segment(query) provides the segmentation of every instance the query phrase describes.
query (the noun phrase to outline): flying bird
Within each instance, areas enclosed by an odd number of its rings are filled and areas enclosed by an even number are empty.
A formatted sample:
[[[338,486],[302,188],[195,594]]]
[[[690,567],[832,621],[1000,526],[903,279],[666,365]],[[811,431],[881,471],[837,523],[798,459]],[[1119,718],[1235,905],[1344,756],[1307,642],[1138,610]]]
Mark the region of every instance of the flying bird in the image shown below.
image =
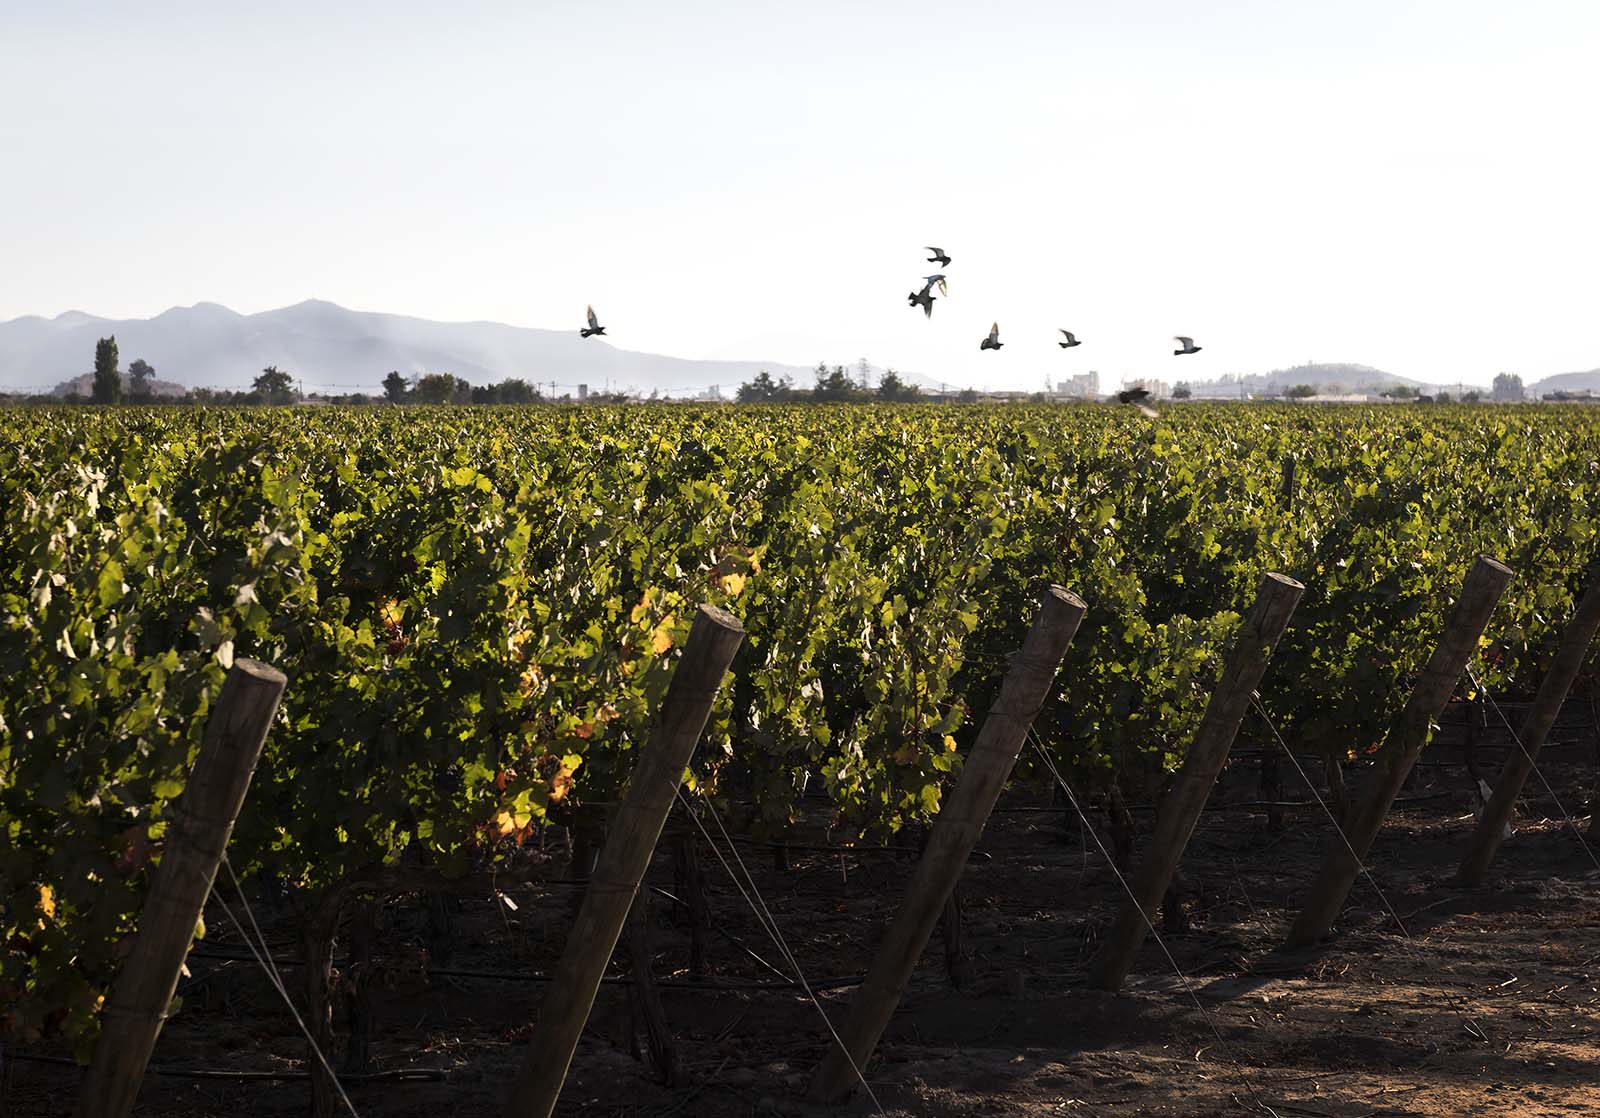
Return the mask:
[[[1173,339],[1181,344],[1184,348],[1174,351],[1174,355],[1184,355],[1196,353],[1200,351],[1202,347],[1195,345],[1192,338],[1182,336],[1178,336]]]
[[[947,296],[947,284],[945,275],[941,274],[935,274],[935,275],[923,277],[929,285],[937,285],[942,296]]]
[[[931,318],[932,307],[934,299],[931,293],[932,284],[928,283],[920,292],[909,293],[909,305],[913,307],[922,306],[925,311],[926,316]]]
[[[1160,414],[1147,403],[1150,396],[1149,390],[1141,385],[1130,389],[1119,391],[1116,397],[1119,403],[1131,405],[1149,418],[1157,418]]]
[[[580,331],[582,337],[587,338],[594,335],[605,335],[605,328],[600,325],[591,304],[587,309],[588,328]]]
[[[1001,348],[1003,344],[999,340],[999,331],[998,324],[994,323],[987,338],[980,343],[980,350],[997,350]]]
[[[1057,344],[1064,348],[1071,348],[1082,344],[1071,332],[1064,329],[1058,330],[1067,339]]]
[[[940,248],[933,246],[925,246],[927,251],[934,254],[928,258],[928,262],[936,262],[942,267],[948,267],[951,262],[951,258]]]

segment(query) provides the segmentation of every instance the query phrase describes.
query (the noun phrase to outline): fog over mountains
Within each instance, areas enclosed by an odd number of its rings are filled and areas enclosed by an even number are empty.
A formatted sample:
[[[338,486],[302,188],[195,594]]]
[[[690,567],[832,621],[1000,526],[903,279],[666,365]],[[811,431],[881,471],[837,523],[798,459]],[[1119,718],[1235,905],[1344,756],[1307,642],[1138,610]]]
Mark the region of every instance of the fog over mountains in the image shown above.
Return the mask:
[[[769,362],[691,360],[630,351],[568,331],[516,327],[490,322],[444,323],[403,316],[352,310],[314,299],[288,307],[245,316],[213,302],[172,308],[150,319],[111,320],[73,311],[48,319],[34,315],[0,323],[0,389],[44,391],[91,370],[96,339],[115,334],[123,368],[138,357],[150,362],[160,380],[195,386],[245,390],[265,366],[274,365],[302,380],[307,391],[380,391],[380,380],[392,369],[407,375],[444,371],[481,385],[514,377],[558,385],[567,393],[583,382],[595,391],[611,388],[680,393],[719,385],[726,396],[762,369],[809,385],[811,370]]]

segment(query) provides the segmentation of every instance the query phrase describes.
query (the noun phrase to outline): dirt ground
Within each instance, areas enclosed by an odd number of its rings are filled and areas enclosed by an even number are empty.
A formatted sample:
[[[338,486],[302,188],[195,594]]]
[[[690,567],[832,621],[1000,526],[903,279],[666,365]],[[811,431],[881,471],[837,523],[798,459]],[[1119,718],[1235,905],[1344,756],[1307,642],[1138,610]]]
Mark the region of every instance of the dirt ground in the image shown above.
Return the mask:
[[[1008,791],[962,881],[966,988],[953,988],[937,931],[867,1075],[887,1115],[1220,1115],[1252,1112],[1330,1118],[1490,1114],[1569,1115],[1600,1112],[1600,868],[1534,780],[1485,887],[1461,890],[1450,883],[1476,804],[1458,747],[1433,745],[1368,859],[1374,877],[1410,933],[1403,936],[1373,887],[1359,881],[1332,941],[1290,955],[1277,949],[1332,834],[1316,805],[1288,808],[1282,830],[1269,830],[1249,759],[1231,765],[1185,856],[1190,930],[1163,936],[1189,987],[1150,941],[1122,994],[1087,989],[1084,969],[1122,894],[1102,855],[1037,782]],[[419,900],[389,905],[374,1004],[373,1067],[442,1070],[438,1081],[355,1083],[350,1100],[368,1118],[498,1113],[544,989],[526,978],[554,968],[568,919],[572,888],[536,886],[510,891],[517,910],[492,897],[466,899],[449,921],[447,965]],[[876,1113],[861,1090],[842,1109],[807,1106],[804,1087],[825,1046],[822,1019],[806,998],[786,989],[694,989],[686,976],[689,934],[677,908],[658,898],[651,911],[655,971],[688,1083],[665,1088],[636,1056],[625,984],[604,985],[557,1113],[564,1115],[815,1115]],[[792,847],[785,870],[758,844],[738,847],[810,979],[821,984],[861,973],[911,871],[909,857]],[[153,1063],[160,1068],[304,1072],[297,1027],[253,964],[215,957],[239,950],[222,916],[207,913],[211,934],[183,986],[184,1007],[162,1035]],[[137,1113],[151,1116],[304,1114],[304,1080],[236,1081],[150,1075]],[[703,854],[716,933],[707,940],[712,982],[773,978],[736,941],[778,966],[779,956],[709,850]],[[8,1054],[0,1080],[0,1115],[67,1115],[81,1074],[40,1050]],[[1586,703],[1561,723],[1540,766],[1570,810],[1587,813],[1594,782],[1594,734]],[[847,985],[818,995],[829,1017],[841,1020],[853,991]],[[1502,733],[1479,747],[1485,772],[1496,773],[1508,742]],[[664,843],[650,874],[652,885],[673,889],[672,861]],[[269,913],[267,935],[292,960],[292,928]],[[1284,797],[1309,800],[1306,785],[1285,766]],[[820,821],[796,842],[826,843]]]

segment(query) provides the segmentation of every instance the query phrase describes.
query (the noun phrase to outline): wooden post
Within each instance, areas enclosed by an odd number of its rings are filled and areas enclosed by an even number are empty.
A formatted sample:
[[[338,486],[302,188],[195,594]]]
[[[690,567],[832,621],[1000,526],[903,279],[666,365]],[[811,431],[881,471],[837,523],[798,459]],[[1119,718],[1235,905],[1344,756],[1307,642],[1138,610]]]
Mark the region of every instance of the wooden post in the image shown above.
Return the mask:
[[[286,678],[278,669],[241,657],[234,662],[206,724],[202,744],[185,789],[173,807],[163,854],[153,873],[131,952],[112,987],[90,1066],[81,1088],[75,1113],[80,1118],[124,1118],[131,1112],[206,901],[286,684]]]
[[[1472,886],[1481,882],[1506,832],[1516,801],[1535,766],[1535,761],[1586,659],[1590,647],[1600,627],[1600,563],[1596,564],[1586,591],[1563,634],[1557,653],[1525,718],[1518,736],[1523,749],[1512,748],[1457,874],[1459,883]]]
[[[1345,840],[1335,839],[1304,906],[1290,932],[1285,946],[1292,949],[1312,944],[1328,934],[1351,889],[1387,813],[1450,698],[1460,674],[1471,657],[1497,603],[1513,574],[1508,567],[1485,556],[1479,556],[1469,574],[1442,636],[1386,743],[1368,796],[1343,829]]]
[[[703,869],[699,857],[694,835],[686,829],[676,836],[674,845],[675,871],[674,885],[687,916],[690,928],[689,973],[692,979],[704,979],[706,972],[707,933],[711,926],[709,906]]]
[[[963,919],[961,891],[958,883],[947,900],[942,915],[941,926],[947,976],[952,985],[958,990],[966,988],[971,978],[971,961],[963,947]]]
[[[591,1011],[595,995],[696,744],[709,717],[718,688],[744,636],[744,628],[731,614],[714,606],[702,604],[667,693],[659,722],[641,754],[612,824],[560,962],[539,1009],[539,1020],[504,1112],[507,1118],[547,1118],[553,1111],[579,1037]]]
[[[629,994],[636,1026],[642,1024],[646,1039],[648,1059],[660,1082],[672,1087],[686,1086],[686,1077],[653,976],[653,955],[649,923],[649,891],[642,886],[636,894],[625,922],[626,946],[631,978]]]
[[[833,1045],[817,1070],[810,1089],[813,1102],[831,1102],[843,1098],[855,1084],[855,1068],[864,1068],[901,997],[912,972],[925,948],[1055,678],[1060,663],[1087,607],[1078,596],[1052,585],[968,756],[956,786],[937,816],[902,903],[877,952],[840,1034],[845,1048]]]
[[[1302,584],[1281,574],[1266,574],[1253,608],[1237,638],[1199,728],[1180,769],[1161,804],[1149,850],[1130,883],[1137,901],[1127,898],[1091,970],[1091,984],[1110,991],[1120,989],[1147,934],[1146,914],[1152,918],[1167,890],[1270,659],[1305,589]]]

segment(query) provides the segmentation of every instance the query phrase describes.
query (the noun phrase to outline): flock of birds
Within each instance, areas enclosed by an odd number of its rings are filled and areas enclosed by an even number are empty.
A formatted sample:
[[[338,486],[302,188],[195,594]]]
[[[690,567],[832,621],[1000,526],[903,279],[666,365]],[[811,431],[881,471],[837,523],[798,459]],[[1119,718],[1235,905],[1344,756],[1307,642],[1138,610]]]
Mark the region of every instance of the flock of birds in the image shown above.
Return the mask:
[[[931,318],[934,300],[933,289],[938,287],[940,296],[948,297],[947,276],[942,272],[923,277],[924,283],[920,291],[911,292],[908,296],[910,306],[923,308],[926,317]],[[1117,402],[1135,407],[1148,417],[1157,417],[1158,413],[1149,403],[1150,392],[1144,386],[1137,386],[1117,393]],[[989,333],[979,344],[980,350],[999,350],[1005,344],[1000,341],[998,322],[994,322]],[[924,246],[930,254],[926,261],[947,268],[953,259],[942,248],[935,246]],[[1174,339],[1182,347],[1174,351],[1175,356],[1195,354],[1201,350],[1191,337],[1178,336]],[[1062,328],[1058,332],[1066,339],[1057,343],[1062,349],[1069,349],[1082,345],[1081,341],[1069,330]]]
[[[926,317],[931,318],[935,297],[932,292],[936,286],[941,297],[948,297],[947,277],[942,271],[923,277],[924,283],[920,291],[911,292],[908,297],[910,307],[922,307]],[[1133,406],[1148,417],[1155,418],[1159,414],[1149,403],[1150,392],[1144,386],[1138,386],[1117,392],[1116,398],[1119,403]],[[580,331],[581,337],[604,336],[606,332],[591,304],[587,309],[587,327]],[[999,327],[996,321],[987,336],[979,343],[980,350],[999,350],[1004,344],[999,339]],[[1189,355],[1200,352],[1202,348],[1194,343],[1193,337],[1177,336],[1173,339],[1182,347],[1174,351],[1175,356]],[[952,259],[943,249],[935,246],[924,246],[931,254],[926,260],[943,268],[948,267]],[[1083,344],[1072,332],[1063,328],[1058,331],[1066,339],[1057,344],[1064,349],[1070,349]]]

